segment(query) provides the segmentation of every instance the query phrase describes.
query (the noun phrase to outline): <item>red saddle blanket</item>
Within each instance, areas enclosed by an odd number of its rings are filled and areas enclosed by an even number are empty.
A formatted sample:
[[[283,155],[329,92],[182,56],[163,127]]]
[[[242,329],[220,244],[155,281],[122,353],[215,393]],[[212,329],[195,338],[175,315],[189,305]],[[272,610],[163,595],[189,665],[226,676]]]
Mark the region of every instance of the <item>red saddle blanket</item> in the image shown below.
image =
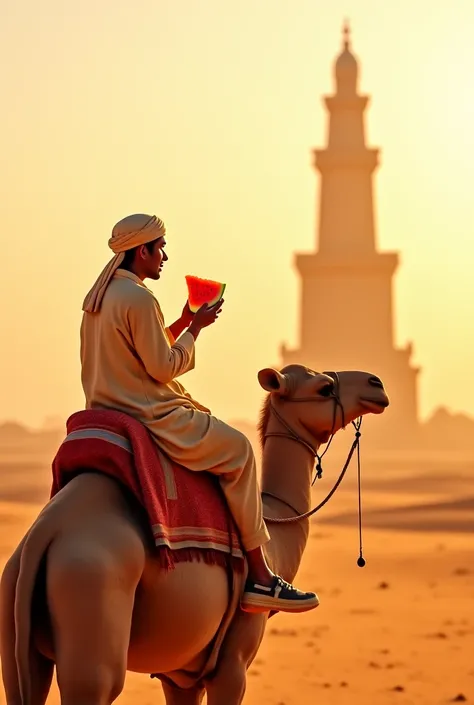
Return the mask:
[[[67,435],[59,448],[52,465],[53,475],[51,498],[60,491],[74,476],[88,468],[111,476],[131,491],[146,513],[157,549],[157,556],[163,568],[171,570],[176,562],[199,560],[242,571],[244,557],[238,533],[217,478],[207,472],[192,472],[173,462],[159,450],[144,425],[124,413],[108,410],[88,410],[75,413],[67,420]]]

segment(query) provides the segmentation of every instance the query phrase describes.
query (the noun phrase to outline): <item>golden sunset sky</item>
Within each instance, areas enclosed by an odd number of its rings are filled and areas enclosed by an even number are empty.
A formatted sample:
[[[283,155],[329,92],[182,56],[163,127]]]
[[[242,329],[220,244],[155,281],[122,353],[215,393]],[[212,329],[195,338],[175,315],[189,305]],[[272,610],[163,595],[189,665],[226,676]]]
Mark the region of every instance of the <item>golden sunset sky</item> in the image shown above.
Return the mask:
[[[293,252],[315,248],[317,181],[311,165],[311,148],[325,144],[326,115],[320,97],[332,90],[332,62],[340,49],[343,18],[350,18],[354,51],[361,61],[361,90],[373,97],[367,116],[368,145],[381,147],[381,166],[375,181],[379,248],[402,251],[395,289],[397,343],[414,340],[415,362],[423,367],[419,388],[423,418],[440,404],[474,414],[473,333],[474,270],[474,87],[474,4],[467,1],[381,0],[139,0],[14,0],[3,3],[0,29],[1,89],[1,276],[0,419],[13,418],[37,427],[50,415],[66,416],[84,405],[77,357],[82,299],[111,255],[106,243],[114,222],[132,212],[157,213],[167,224],[170,261],[160,282],[151,284],[170,323],[178,315],[186,299],[185,273],[227,281],[225,311],[215,326],[203,332],[198,340],[197,369],[182,379],[194,396],[223,418],[254,418],[262,395],[255,376],[260,367],[277,364],[279,343],[297,344],[298,282],[292,267]]]

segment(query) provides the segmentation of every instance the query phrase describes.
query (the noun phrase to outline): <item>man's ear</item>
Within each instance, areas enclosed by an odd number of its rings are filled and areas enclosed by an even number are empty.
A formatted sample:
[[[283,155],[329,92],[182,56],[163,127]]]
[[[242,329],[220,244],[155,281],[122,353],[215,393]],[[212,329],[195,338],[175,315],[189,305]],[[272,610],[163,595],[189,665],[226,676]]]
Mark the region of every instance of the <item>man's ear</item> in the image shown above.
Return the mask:
[[[140,245],[137,252],[138,256],[141,260],[145,260],[149,252],[145,245]]]

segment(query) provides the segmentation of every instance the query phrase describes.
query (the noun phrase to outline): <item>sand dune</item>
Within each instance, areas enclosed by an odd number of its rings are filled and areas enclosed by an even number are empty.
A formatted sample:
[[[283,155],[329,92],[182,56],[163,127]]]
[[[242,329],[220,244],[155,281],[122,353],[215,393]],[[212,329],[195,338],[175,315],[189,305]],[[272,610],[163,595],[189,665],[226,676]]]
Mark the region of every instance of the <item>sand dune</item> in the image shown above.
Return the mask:
[[[363,523],[365,527],[392,529],[399,531],[412,531],[453,532],[474,534],[474,497],[463,499],[459,499],[447,502],[428,503],[366,511],[363,514]],[[344,525],[354,525],[357,519],[357,513],[352,512],[331,516],[322,519],[321,523]]]
[[[472,468],[469,468],[469,470],[463,474],[459,473],[450,473],[443,476],[433,477],[432,473],[420,474],[406,477],[392,476],[364,477],[362,483],[364,493],[365,492],[381,491],[386,492],[418,494],[430,494],[445,495],[449,492],[463,492],[466,487],[470,487],[474,492],[474,478]],[[356,485],[356,480],[354,476],[345,481],[346,487],[350,487],[352,491]]]
[[[7,501],[36,504],[48,501],[51,482],[51,463],[34,460],[33,461],[27,458],[15,463],[10,459],[6,459],[0,463],[0,501]]]

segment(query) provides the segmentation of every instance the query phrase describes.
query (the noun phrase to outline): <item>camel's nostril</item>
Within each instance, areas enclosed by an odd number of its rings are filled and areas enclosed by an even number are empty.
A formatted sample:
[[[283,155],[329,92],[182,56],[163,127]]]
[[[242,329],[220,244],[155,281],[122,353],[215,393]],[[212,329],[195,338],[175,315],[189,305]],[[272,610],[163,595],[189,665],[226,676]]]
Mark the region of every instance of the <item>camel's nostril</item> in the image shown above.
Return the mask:
[[[377,377],[375,376],[373,376],[369,378],[369,384],[375,387],[381,388],[382,389],[384,388],[383,385],[382,381]]]

